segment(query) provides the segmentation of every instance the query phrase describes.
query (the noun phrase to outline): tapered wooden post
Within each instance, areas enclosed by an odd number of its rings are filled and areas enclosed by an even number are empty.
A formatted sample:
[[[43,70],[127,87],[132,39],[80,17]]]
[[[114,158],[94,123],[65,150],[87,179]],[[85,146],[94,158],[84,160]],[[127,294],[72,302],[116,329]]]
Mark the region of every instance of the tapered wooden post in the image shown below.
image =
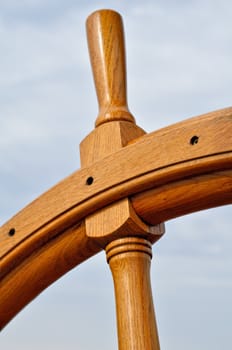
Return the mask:
[[[19,311],[43,290],[69,270],[94,255],[102,249],[106,249],[107,257],[114,280],[120,350],[158,350],[159,345],[150,284],[151,243],[159,239],[164,232],[163,221],[201,210],[232,203],[232,108],[227,108],[184,121],[146,135],[137,125],[127,106],[126,89],[126,72],[122,22],[121,17],[113,11],[104,10],[96,12],[89,17],[87,24],[89,48],[99,105],[99,113],[96,123],[96,127],[80,144],[81,168],[46,192],[0,227],[0,329],[6,325]]]
[[[163,227],[159,225],[153,229],[141,221],[132,208],[129,198],[126,198],[98,211],[86,218],[86,235],[97,241],[106,250],[107,260],[111,269],[114,281],[117,316],[118,342],[120,350],[159,350],[159,343],[153,304],[150,280],[151,243],[157,240],[163,232]],[[102,10],[94,13],[87,19],[87,32],[89,49],[99,106],[99,114],[96,121],[96,128],[82,143],[80,148],[82,165],[87,166],[122,147],[132,140],[144,133],[137,125],[127,106],[126,85],[126,73],[125,52],[122,20],[119,14],[110,10]]]
[[[118,341],[120,350],[159,350],[159,343],[153,304],[150,277],[150,264],[152,256],[151,243],[145,239],[137,237],[132,237],[115,240],[106,247],[107,258],[113,275],[115,292],[117,315]]]
[[[119,120],[134,122],[134,119],[128,109],[127,102],[126,79],[126,71],[125,52],[123,26],[121,17],[117,12],[110,10],[101,10],[94,13],[87,19],[87,33],[89,50],[99,105],[99,114],[95,124],[98,126],[105,122]]]

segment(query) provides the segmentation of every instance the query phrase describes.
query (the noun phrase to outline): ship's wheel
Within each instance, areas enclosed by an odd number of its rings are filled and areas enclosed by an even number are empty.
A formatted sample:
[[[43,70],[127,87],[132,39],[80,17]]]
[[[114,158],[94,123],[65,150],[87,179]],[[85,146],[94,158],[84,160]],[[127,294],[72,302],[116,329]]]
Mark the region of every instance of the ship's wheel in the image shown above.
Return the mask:
[[[85,261],[102,250],[106,251],[107,260],[113,275],[115,291],[119,348],[123,350],[160,349],[154,311],[150,281],[150,263],[152,256],[152,245],[164,235],[164,222],[190,213],[232,203],[232,107],[189,119],[148,134],[137,125],[127,106],[125,57],[122,21],[120,15],[110,9],[94,12],[87,20],[88,44],[99,105],[99,112],[94,130],[82,141],[80,148],[81,168],[35,200],[0,228],[0,324],[2,328],[26,305],[51,284],[71,269]]]

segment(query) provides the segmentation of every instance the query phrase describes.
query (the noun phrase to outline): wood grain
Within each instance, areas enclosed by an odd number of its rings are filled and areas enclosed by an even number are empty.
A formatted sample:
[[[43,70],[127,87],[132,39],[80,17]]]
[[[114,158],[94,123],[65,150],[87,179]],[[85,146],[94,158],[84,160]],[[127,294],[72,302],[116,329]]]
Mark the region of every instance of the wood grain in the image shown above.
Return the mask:
[[[119,238],[133,236],[144,237],[152,243],[154,243],[161,238],[165,231],[164,224],[159,224],[152,226],[148,225],[138,217],[131,204],[128,198],[125,198],[112,204],[97,211],[93,214],[89,216],[85,219],[86,227],[86,235],[96,241],[100,245],[104,248],[109,243]]]
[[[90,57],[99,105],[99,114],[96,122],[96,126],[109,121],[122,120],[134,122],[134,118],[128,109],[127,103],[126,74],[125,51],[123,25],[121,17],[117,12],[110,10],[103,10],[94,12],[87,20],[87,34]]]
[[[131,201],[136,212],[144,221],[154,225],[160,222],[164,222],[168,220],[198,211],[213,208],[218,206],[227,205],[232,203],[232,170],[226,170],[224,171],[217,171],[199,176],[190,176],[180,181],[172,182],[167,184],[141,193],[137,195],[132,196]]]
[[[151,246],[150,242],[145,239],[136,237],[119,239],[109,244],[106,248],[107,258],[113,275],[117,316],[117,323],[119,347],[120,350],[139,350],[143,349],[150,350],[157,350],[160,348],[154,310],[153,302],[150,279],[150,263],[152,255]]]
[[[12,251],[8,257],[9,261],[13,265],[9,272],[0,281],[0,330],[26,305],[51,284],[67,272],[90,257],[99,252],[102,249],[86,236],[84,223],[79,223],[60,235],[37,247],[22,261],[22,259],[18,260],[16,252]],[[20,250],[22,254],[29,251],[21,243]]]
[[[33,241],[32,247],[48,240],[97,210],[118,200],[146,190],[165,185],[172,182],[217,171],[228,170],[232,168],[232,109],[228,108],[180,123],[140,137],[133,143],[76,172],[62,181],[29,205],[0,228],[0,253],[1,259],[25,240]],[[190,140],[195,135],[199,136],[198,144],[191,145]],[[11,238],[8,234],[13,227],[16,234]],[[223,188],[221,188],[221,197],[228,197]],[[89,177],[93,177],[93,183],[88,186],[87,181]],[[0,274],[2,269],[0,264]]]
[[[113,121],[106,123],[104,123],[96,128],[88,135],[84,139],[80,144],[80,150],[81,166],[82,168],[90,166],[99,161],[107,156],[112,154],[119,150],[128,145],[129,142],[145,134],[145,131],[133,123],[122,121]]]
[[[159,345],[151,292],[149,274],[151,254],[150,242],[142,237],[152,234],[150,226],[175,217],[199,210],[232,202],[232,107],[191,119],[146,135],[143,130],[136,126],[134,118],[129,111],[127,104],[125,53],[123,29],[121,17],[115,11],[101,10],[90,16],[87,22],[87,31],[89,48],[99,105],[99,113],[96,123],[97,128],[83,141],[80,148],[82,168],[62,181],[30,204],[0,228],[0,329],[29,302],[58,278],[71,269],[97,253],[109,242],[104,236],[109,234],[110,240],[115,239],[120,235],[138,234],[139,237],[127,237],[107,245],[107,255],[114,279],[118,319],[119,344],[120,350],[159,349]],[[109,213],[114,222],[107,224],[107,217]],[[157,238],[161,233],[161,226],[157,225]],[[105,231],[99,234],[98,229]]]
[[[47,244],[58,237],[65,237],[68,227],[76,225],[88,215],[119,199],[130,195],[136,214],[148,223],[153,225],[164,220],[213,206],[227,204],[232,202],[232,170],[231,109],[226,109],[201,117],[189,120],[171,127],[140,137],[137,141],[112,155],[107,156],[100,161],[75,173],[47,192],[19,213],[7,223],[0,228],[0,294],[7,296],[5,278],[9,278],[9,289],[19,284],[19,272],[22,265],[29,266],[34,272],[33,253],[39,254],[47,249]],[[24,298],[18,308],[12,306],[12,313],[2,312],[1,326],[5,325],[24,305],[42,290],[40,282],[44,272],[38,268],[34,287],[36,292],[32,292],[29,288],[24,290]],[[84,261],[99,250],[90,249],[91,245],[85,234],[80,234],[78,229],[76,233],[79,242],[76,246],[74,262]],[[15,300],[21,295],[21,284],[19,288],[14,287],[14,293],[8,293],[8,300],[1,298],[2,302],[1,308],[5,309],[4,305],[13,305]],[[54,252],[54,261],[62,255],[63,246],[62,239]],[[62,264],[56,266],[56,273],[59,277],[70,268]],[[48,271],[44,288],[54,281],[54,272]],[[191,145],[189,141],[194,134],[201,135],[198,144]],[[40,265],[47,266],[47,254],[41,254]],[[90,186],[86,185],[86,180],[90,175],[94,175],[94,183]],[[14,237],[7,235],[12,227],[16,229]],[[183,139],[187,141],[180,147],[173,148]],[[164,146],[159,148],[160,141],[166,143],[167,151]],[[195,196],[196,200],[192,201]]]

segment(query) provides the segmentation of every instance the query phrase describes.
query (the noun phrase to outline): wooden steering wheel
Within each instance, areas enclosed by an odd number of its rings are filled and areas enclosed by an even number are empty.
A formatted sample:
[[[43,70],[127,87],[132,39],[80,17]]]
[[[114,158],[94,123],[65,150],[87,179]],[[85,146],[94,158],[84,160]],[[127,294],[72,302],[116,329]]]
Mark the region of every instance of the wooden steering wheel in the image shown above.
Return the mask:
[[[127,106],[125,55],[122,20],[119,14],[110,10],[102,10],[94,13],[87,19],[87,30],[89,49],[99,106],[99,114],[96,121],[96,127],[80,144],[81,168],[49,190],[26,207],[0,228],[0,327],[2,328],[26,305],[42,291],[68,271],[104,249],[113,275],[116,301],[119,349],[124,350],[159,349],[159,343],[150,283],[150,263],[152,255],[151,247],[164,233],[164,221],[201,210],[232,203],[232,108],[224,109],[190,119],[148,134],[137,125]]]

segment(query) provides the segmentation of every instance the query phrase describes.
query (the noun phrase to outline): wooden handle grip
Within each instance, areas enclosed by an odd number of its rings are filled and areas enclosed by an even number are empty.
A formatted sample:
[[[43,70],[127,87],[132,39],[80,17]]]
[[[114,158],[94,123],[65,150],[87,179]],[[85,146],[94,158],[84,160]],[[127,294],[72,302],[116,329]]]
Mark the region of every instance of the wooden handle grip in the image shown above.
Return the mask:
[[[157,327],[156,322],[152,294],[150,278],[150,265],[152,254],[151,246],[150,242],[145,239],[138,237],[128,237],[116,240],[110,243],[106,248],[107,260],[110,266],[114,282],[117,316],[117,326],[118,332],[119,350],[160,350]]]
[[[117,12],[110,10],[101,10],[95,12],[90,16],[88,17],[86,25],[87,29],[87,35],[90,57],[99,105],[99,114],[96,121],[96,126],[109,121],[122,120],[132,122],[134,122],[134,118],[129,111],[127,105],[126,80],[126,70],[125,55],[124,38],[122,18]]]

